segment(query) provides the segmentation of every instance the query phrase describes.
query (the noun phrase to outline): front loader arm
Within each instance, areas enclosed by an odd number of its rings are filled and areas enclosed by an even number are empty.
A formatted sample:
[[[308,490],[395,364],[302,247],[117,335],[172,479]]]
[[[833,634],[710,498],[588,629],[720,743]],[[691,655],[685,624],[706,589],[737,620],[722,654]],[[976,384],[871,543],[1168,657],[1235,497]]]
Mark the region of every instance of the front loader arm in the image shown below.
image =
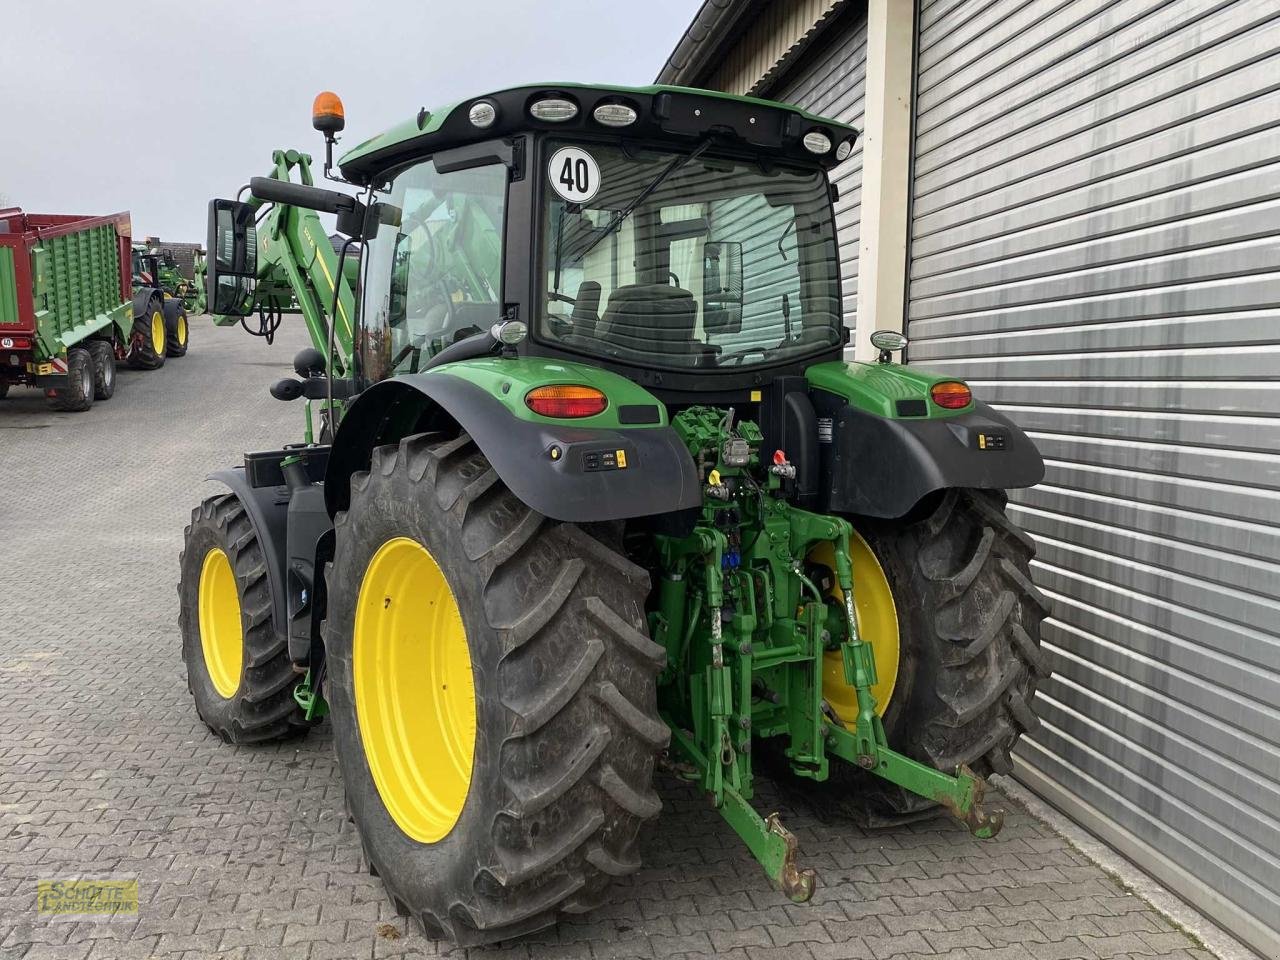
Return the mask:
[[[316,211],[280,203],[270,205],[258,225],[258,270],[255,302],[262,313],[301,313],[316,348],[326,354],[335,287],[337,294],[334,339],[333,373],[343,375],[351,370],[356,316],[355,282],[346,269],[339,276],[338,257]],[[292,171],[298,169],[297,183],[313,187],[310,155],[292,150],[273,151],[274,166],[269,176],[282,181],[293,181]],[[237,317],[215,317],[215,324],[227,325],[239,322]],[[264,202],[250,196],[248,202],[254,207],[264,207]]]

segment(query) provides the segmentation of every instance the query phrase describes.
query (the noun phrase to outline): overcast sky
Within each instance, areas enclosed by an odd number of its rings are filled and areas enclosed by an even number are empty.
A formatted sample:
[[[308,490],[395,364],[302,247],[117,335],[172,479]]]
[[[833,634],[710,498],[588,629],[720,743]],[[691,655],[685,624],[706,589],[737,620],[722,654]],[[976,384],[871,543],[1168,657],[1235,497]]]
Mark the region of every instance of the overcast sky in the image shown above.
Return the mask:
[[[0,196],[30,212],[92,214],[131,210],[135,236],[204,242],[207,200],[230,195],[250,177],[269,173],[272,149],[289,147],[312,153],[319,178],[323,141],[309,126],[314,93],[331,88],[344,99],[348,126],[338,152],[419,111],[524,82],[567,81],[643,84],[651,82],[699,6],[698,0],[646,0],[640,4],[595,0],[373,0],[310,0],[304,3],[237,0],[167,3],[108,0],[23,0],[3,5],[4,65],[0,70]]]

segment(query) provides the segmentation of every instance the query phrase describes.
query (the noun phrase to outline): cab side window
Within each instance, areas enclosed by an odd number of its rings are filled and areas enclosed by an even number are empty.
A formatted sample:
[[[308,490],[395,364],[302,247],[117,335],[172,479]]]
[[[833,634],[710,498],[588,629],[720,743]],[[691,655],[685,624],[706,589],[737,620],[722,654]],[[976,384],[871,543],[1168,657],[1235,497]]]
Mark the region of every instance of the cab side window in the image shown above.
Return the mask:
[[[402,171],[382,199],[402,210],[400,227],[381,231],[372,243],[368,283],[369,299],[360,346],[365,376],[372,382],[401,373],[416,372],[426,360],[449,345],[490,327],[501,315],[502,237],[507,185],[507,168],[498,164],[440,174],[430,159]]]

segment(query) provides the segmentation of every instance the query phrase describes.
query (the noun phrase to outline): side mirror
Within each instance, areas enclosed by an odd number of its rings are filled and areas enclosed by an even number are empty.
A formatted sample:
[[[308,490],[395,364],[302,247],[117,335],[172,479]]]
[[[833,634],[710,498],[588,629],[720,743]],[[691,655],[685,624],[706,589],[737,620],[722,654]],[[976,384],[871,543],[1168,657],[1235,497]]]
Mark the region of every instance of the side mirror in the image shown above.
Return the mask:
[[[210,313],[233,316],[247,316],[253,313],[257,273],[257,239],[255,221],[255,208],[246,203],[222,199],[210,200],[207,245],[209,254],[206,264],[206,297]]]
[[[742,323],[744,282],[742,244],[738,242],[726,242],[708,241],[703,246],[703,304],[704,326],[708,334],[732,334],[740,332]]]

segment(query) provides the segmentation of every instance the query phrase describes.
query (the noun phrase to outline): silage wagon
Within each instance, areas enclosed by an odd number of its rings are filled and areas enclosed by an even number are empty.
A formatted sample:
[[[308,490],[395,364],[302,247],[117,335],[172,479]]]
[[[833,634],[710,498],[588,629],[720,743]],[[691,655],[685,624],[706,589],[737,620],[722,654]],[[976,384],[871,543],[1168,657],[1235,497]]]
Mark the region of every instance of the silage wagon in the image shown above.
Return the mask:
[[[0,399],[16,384],[42,389],[56,410],[82,411],[114,394],[117,359],[144,369],[156,365],[148,359],[165,355],[166,333],[162,291],[157,287],[133,288],[130,275],[131,224],[128,212],[99,217],[31,214],[12,208],[0,210]]]

